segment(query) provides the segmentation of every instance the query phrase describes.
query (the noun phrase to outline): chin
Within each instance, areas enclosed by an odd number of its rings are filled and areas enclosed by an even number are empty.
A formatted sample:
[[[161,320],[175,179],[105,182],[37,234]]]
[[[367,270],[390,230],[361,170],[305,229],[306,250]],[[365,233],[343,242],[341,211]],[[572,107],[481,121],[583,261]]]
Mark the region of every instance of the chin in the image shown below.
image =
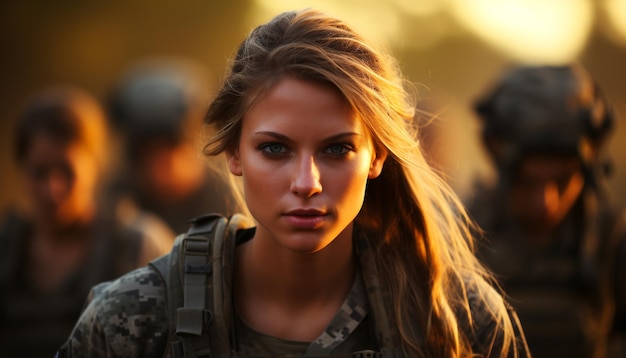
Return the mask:
[[[332,240],[321,237],[319,235],[301,234],[295,233],[297,234],[292,234],[288,237],[281,241],[283,246],[294,252],[303,253],[305,254],[310,253],[314,253],[322,250],[328,247],[332,242]]]
[[[318,252],[324,250],[328,245],[328,244],[312,242],[291,242],[286,245],[284,245],[294,252],[306,254],[310,254]]]

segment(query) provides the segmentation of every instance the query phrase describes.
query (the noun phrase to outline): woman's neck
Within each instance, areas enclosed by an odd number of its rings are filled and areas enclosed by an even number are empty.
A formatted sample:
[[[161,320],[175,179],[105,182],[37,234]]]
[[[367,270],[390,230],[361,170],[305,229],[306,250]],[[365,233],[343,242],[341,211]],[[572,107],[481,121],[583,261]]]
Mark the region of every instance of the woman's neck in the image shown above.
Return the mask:
[[[335,239],[330,245],[315,253],[302,253],[277,248],[274,241],[254,238],[239,247],[237,251],[234,290],[235,302],[243,320],[256,330],[275,337],[299,341],[310,341],[318,337],[330,322],[343,303],[350,291],[355,277],[356,263],[350,231]]]
[[[352,230],[347,230],[324,248],[312,253],[295,251],[280,245],[276,240],[258,235],[261,230],[257,229],[255,237],[238,247],[237,256],[238,279],[250,280],[255,279],[250,284],[258,282],[265,288],[271,288],[273,298],[284,295],[288,299],[296,298],[299,294],[295,290],[302,293],[303,299],[312,300],[322,298],[329,290],[335,293],[338,287],[351,286],[355,270],[355,260],[352,241]]]

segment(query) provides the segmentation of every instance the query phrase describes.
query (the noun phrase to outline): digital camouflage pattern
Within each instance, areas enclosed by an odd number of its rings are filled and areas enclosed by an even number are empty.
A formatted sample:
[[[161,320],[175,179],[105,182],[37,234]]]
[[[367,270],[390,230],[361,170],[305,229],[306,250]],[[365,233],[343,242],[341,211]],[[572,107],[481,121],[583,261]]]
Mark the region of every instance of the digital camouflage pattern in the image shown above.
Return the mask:
[[[157,357],[170,356],[165,353],[168,336],[168,324],[166,316],[165,285],[159,274],[148,266],[134,271],[113,282],[101,284],[95,287],[90,295],[90,301],[68,340],[59,353],[59,357]],[[375,350],[376,340],[371,334],[373,327],[362,282],[357,280],[348,298],[324,333],[312,343],[292,342],[266,336],[247,327],[238,317],[235,319],[239,345],[236,357],[271,357],[276,355],[271,352],[288,352],[296,356],[340,356],[351,357],[353,352]],[[487,353],[492,339],[497,338],[497,324],[489,318],[489,307],[492,300],[501,299],[492,288],[485,297],[472,290],[469,294],[472,310],[475,330],[473,334],[476,338],[474,349],[478,352]],[[466,329],[472,329],[467,318],[462,318],[462,326]],[[521,333],[521,328],[517,326],[517,330]]]
[[[162,277],[151,265],[131,272],[114,281],[95,286],[90,294],[86,308],[68,340],[59,353],[61,357],[81,356],[98,357],[162,357],[167,347],[170,324],[167,319],[166,285]],[[242,356],[271,356],[276,350],[295,349],[294,354],[312,356],[343,352],[350,353],[356,350],[374,349],[375,344],[366,325],[359,325],[368,314],[368,301],[362,281],[358,275],[349,295],[326,330],[312,343],[303,345],[302,342],[290,342],[265,336],[246,326],[239,317],[235,317],[238,346],[236,350]],[[352,334],[358,328],[357,334]]]
[[[345,340],[353,332],[368,313],[368,304],[362,281],[359,275],[353,286],[351,293],[343,304],[340,310],[320,337],[315,340],[307,350],[307,354],[323,354],[331,351]]]
[[[168,307],[166,282],[155,266],[151,265],[131,272],[114,281],[101,284],[93,288],[88,300],[88,304],[68,340],[59,352],[59,357],[169,357],[170,322],[167,317]],[[367,267],[373,252],[357,238],[357,250],[361,263],[361,267],[350,292],[344,303],[324,332],[314,342],[294,342],[264,335],[247,326],[234,310],[229,311],[234,323],[234,340],[229,356],[244,357],[275,357],[278,351],[283,356],[299,356],[368,357],[380,350],[382,357],[398,357],[400,352],[398,344],[393,344],[396,334],[395,329],[390,328],[389,322],[375,322],[388,317],[384,314],[389,310],[382,295],[376,295],[381,291],[379,277],[372,277],[375,271]],[[470,303],[471,318],[462,310],[458,311],[460,328],[469,337],[474,337],[473,348],[476,353],[487,356],[492,352],[499,352],[501,345],[500,327],[491,314],[491,307],[501,304],[502,297],[486,281],[482,287],[465,286]],[[238,243],[251,239],[254,234],[254,230],[241,230],[237,238]],[[521,330],[515,317],[515,313],[511,311],[511,321],[523,342]],[[208,330],[216,328],[213,319]],[[523,352],[519,352],[523,358],[528,355]],[[207,307],[214,311],[217,307]],[[232,251],[228,256],[234,256]]]
[[[271,357],[276,356],[276,352],[280,352],[284,355],[304,356],[313,357],[318,356],[341,355],[352,356],[353,352],[377,349],[371,333],[368,318],[368,304],[361,278],[357,277],[349,295],[340,309],[324,332],[314,342],[296,342],[279,339],[265,335],[254,330],[241,321],[240,317],[236,317],[236,325],[238,346],[237,348],[238,356]]]
[[[91,293],[87,305],[64,348],[68,356],[103,357],[115,356],[124,357],[160,357],[166,345],[168,336],[167,332],[168,324],[166,314],[165,287],[159,274],[148,267],[144,267],[131,272],[114,281],[100,284],[94,287]]]
[[[148,266],[136,270],[114,281],[100,284],[94,287],[90,295],[88,304],[69,338],[60,353],[60,357],[112,357],[162,357],[167,343],[169,326],[166,315],[165,285],[160,275]],[[355,283],[348,297],[342,307],[324,333],[315,341],[304,347],[308,355],[328,355],[346,342],[366,316],[368,310],[362,282],[359,278]],[[267,349],[277,345],[266,339],[260,333],[251,331],[249,327],[239,327],[238,331],[243,331],[238,351],[250,356],[267,356]],[[362,342],[351,342],[348,346],[359,346],[363,349],[373,343],[367,329],[367,335],[359,334]],[[243,323],[237,318],[238,324]]]

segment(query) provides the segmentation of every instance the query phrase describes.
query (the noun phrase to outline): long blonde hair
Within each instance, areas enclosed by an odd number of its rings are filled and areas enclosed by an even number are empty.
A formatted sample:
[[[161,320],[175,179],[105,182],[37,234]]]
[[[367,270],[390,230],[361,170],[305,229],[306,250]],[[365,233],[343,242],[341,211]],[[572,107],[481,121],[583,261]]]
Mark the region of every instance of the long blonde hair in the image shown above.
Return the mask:
[[[205,148],[206,155],[217,155],[238,145],[243,116],[260,95],[287,74],[307,80],[332,84],[340,91],[370,132],[377,148],[385,148],[389,154],[380,177],[369,182],[363,207],[356,219],[356,225],[375,235],[367,235],[376,251],[377,270],[388,279],[384,284],[392,301],[388,309],[400,335],[402,348],[408,356],[429,356],[452,357],[472,356],[472,340],[460,327],[458,316],[462,310],[471,323],[470,300],[467,295],[468,287],[483,291],[490,276],[473,255],[472,225],[457,197],[443,180],[428,165],[421,152],[413,124],[414,108],[394,59],[375,49],[344,22],[314,10],[282,13],[269,22],[254,29],[240,46],[224,83],[207,112],[206,123],[217,130]],[[502,352],[491,352],[504,357],[510,349],[515,351],[516,337],[503,300],[490,300],[492,317],[503,337]]]

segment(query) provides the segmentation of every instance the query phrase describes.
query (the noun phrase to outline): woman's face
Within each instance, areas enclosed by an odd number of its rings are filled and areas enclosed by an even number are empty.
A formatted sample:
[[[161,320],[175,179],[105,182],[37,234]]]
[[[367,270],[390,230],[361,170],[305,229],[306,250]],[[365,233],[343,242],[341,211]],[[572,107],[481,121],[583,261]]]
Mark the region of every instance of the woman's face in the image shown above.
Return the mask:
[[[324,248],[342,234],[347,237],[351,235],[352,222],[362,207],[368,178],[374,178],[380,174],[386,153],[376,154],[371,141],[359,118],[353,113],[338,91],[331,87],[290,77],[284,77],[257,101],[244,116],[239,147],[227,154],[230,169],[233,174],[242,176],[245,198],[251,213],[258,223],[255,239],[269,239],[281,247],[298,252],[315,252]]]
[[[23,165],[25,171],[27,188],[33,203],[35,211],[39,219],[54,227],[62,227],[89,218],[93,214],[94,206],[94,196],[98,174],[96,162],[91,154],[82,146],[78,144],[63,144],[46,134],[39,133],[34,135]]]

